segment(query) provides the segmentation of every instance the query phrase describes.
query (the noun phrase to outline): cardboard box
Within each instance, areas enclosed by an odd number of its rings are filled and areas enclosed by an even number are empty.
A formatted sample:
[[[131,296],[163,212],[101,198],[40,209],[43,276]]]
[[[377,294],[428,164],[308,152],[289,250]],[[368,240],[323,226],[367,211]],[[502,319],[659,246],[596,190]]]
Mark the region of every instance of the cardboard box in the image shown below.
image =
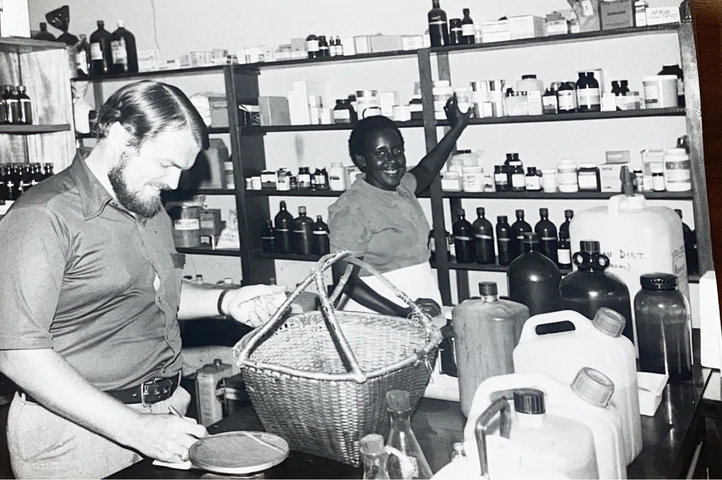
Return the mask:
[[[631,161],[631,155],[630,151],[606,151],[606,164],[629,164]]]
[[[609,30],[634,27],[634,8],[632,0],[615,0],[613,1],[605,1],[600,4],[600,17],[602,30]]]
[[[544,27],[545,23],[544,18],[530,15],[526,15],[524,16],[520,16],[510,17],[508,20],[509,30],[511,39],[521,39],[543,37],[544,35]]]
[[[565,35],[569,33],[569,25],[567,20],[563,18],[556,18],[554,19],[547,19],[545,22],[545,31],[547,36],[561,35]]]
[[[403,39],[401,35],[373,35],[368,37],[370,46],[370,51],[373,53],[377,53],[393,51],[399,51],[403,49]]]
[[[622,166],[626,165],[630,169],[630,165],[627,163],[622,164],[603,164],[599,166],[600,172],[601,192],[620,193],[622,190],[622,185],[620,175]]]
[[[646,13],[648,26],[672,23],[680,23],[680,13],[678,7],[658,7],[656,8],[647,8]]]
[[[344,56],[351,56],[356,54],[355,43],[355,41],[353,37],[347,37],[342,39],[342,44],[344,51]]]
[[[138,67],[140,72],[153,71],[157,71],[159,67],[159,54],[158,50],[140,50],[137,52],[138,62]]]
[[[415,35],[413,36],[403,36],[402,40],[403,46],[402,44],[402,49],[406,51],[415,50],[419,49],[424,48],[424,35]]]
[[[311,116],[308,101],[309,95],[315,95],[325,97],[326,84],[321,82],[316,82],[296,81],[293,85],[293,90],[289,92],[288,98],[289,106],[290,121],[292,125],[307,125],[311,124]]]
[[[277,97],[266,96],[262,97],[259,97],[260,123],[265,126],[280,125],[290,125],[290,115],[288,98],[284,97]]]
[[[400,104],[399,95],[398,91],[387,91],[379,93],[379,105],[381,109],[381,114],[389,118],[393,118],[393,107]]]
[[[508,20],[500,20],[502,21],[485,22],[481,24],[482,43],[490,43],[511,40],[511,34]]]
[[[229,127],[227,97],[222,94],[212,94],[208,96],[211,118],[211,127]]]

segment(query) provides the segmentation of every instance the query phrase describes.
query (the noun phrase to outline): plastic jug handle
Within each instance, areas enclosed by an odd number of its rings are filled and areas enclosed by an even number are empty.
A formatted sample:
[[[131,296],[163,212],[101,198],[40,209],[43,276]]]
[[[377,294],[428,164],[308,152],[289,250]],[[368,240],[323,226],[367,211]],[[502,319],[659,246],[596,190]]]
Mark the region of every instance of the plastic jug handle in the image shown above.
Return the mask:
[[[576,330],[592,327],[591,321],[581,314],[575,311],[569,310],[568,310],[536,315],[528,319],[524,324],[519,342],[528,341],[535,337],[539,336],[536,332],[537,326],[557,323],[565,321],[571,322],[574,326]]]
[[[506,398],[502,397],[493,402],[479,417],[476,423],[475,432],[479,457],[481,475],[489,479],[489,464],[488,460],[486,435],[489,424],[496,414],[500,413],[500,424],[499,422],[500,435],[505,438],[509,438],[511,426],[511,417],[509,404]]]

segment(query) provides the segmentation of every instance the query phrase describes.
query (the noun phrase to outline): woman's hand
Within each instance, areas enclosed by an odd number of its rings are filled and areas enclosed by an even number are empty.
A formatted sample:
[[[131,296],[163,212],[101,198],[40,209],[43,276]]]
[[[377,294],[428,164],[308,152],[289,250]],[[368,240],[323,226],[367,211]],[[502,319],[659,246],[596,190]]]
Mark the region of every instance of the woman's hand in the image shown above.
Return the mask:
[[[454,94],[447,102],[444,109],[447,119],[452,128],[465,128],[469,123],[472,114],[472,110],[470,107],[467,112],[463,112],[459,109],[458,100],[456,94]]]

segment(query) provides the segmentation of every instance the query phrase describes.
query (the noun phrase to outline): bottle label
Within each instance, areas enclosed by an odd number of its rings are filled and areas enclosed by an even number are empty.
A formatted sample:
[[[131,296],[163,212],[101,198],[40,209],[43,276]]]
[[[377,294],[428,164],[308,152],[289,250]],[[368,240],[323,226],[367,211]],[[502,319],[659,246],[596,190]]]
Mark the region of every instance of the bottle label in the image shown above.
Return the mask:
[[[588,106],[586,107],[599,106],[600,104],[600,92],[598,88],[577,89],[578,103],[579,106]]]
[[[591,0],[582,0],[581,4],[582,8],[583,16],[588,17],[594,15],[594,11],[593,6]]]
[[[314,175],[314,179],[313,180],[315,185],[325,185],[326,183],[324,175],[320,174],[322,175]]]
[[[305,236],[310,233],[305,230],[295,230],[294,228],[293,233]]]
[[[539,179],[536,175],[531,177],[526,177],[526,181],[525,185],[527,190],[539,190],[541,187]]]
[[[488,240],[492,240],[493,238],[492,236],[483,234],[475,234],[475,236],[477,239]]]
[[[502,173],[499,173],[494,175],[495,183],[498,185],[506,185],[508,182],[508,178],[506,174]]]
[[[178,219],[174,221],[174,229],[181,231],[200,230],[200,223],[199,219]]]
[[[580,172],[578,175],[578,182],[579,188],[584,189],[590,190],[594,190],[598,189],[597,176],[595,173],[584,173]]]
[[[317,40],[307,40],[307,51],[310,52],[318,52],[319,50],[319,41]]]
[[[557,252],[558,256],[558,263],[562,265],[569,265],[572,263],[571,260],[571,250],[566,248],[559,248]]]
[[[76,53],[76,69],[81,72],[87,75],[88,73],[88,64],[87,55],[85,50],[81,50]]]
[[[325,231],[313,231],[314,236],[315,235],[319,235],[328,236],[329,234],[329,232]]]
[[[345,109],[341,109],[339,110],[334,110],[334,119],[337,120],[349,120],[351,119],[351,115],[349,110]]]
[[[462,236],[454,236],[455,240],[464,241],[471,241],[472,239],[470,237]]]
[[[285,233],[291,231],[288,229],[280,228],[276,227],[276,232],[281,232]]]
[[[516,238],[518,239],[516,240],[523,241],[524,237],[523,233],[522,235],[518,235]]]
[[[113,61],[113,64],[128,65],[128,58],[125,39],[121,39],[119,40],[115,40],[111,42],[111,49]]]
[[[90,44],[91,60],[94,61],[102,61],[103,59],[103,53],[101,48],[101,44],[99,42],[95,42]]]
[[[515,174],[513,175],[512,176],[512,187],[517,188],[525,187],[525,176],[522,174]]]
[[[429,240],[429,246],[430,252],[435,253],[436,251],[435,245],[435,241],[434,237],[431,237]]]
[[[465,36],[475,36],[475,29],[474,24],[463,24],[462,27],[462,35]]]
[[[570,111],[576,109],[576,103],[574,93],[574,91],[570,90],[566,90],[560,91],[558,93],[559,111]]]
[[[684,161],[677,161],[665,162],[664,166],[665,170],[664,173],[665,180],[669,183],[689,183],[691,179],[690,160]]]
[[[540,240],[543,241],[557,241],[557,237],[556,236],[552,236],[550,237],[541,237]]]
[[[659,90],[657,85],[651,84],[644,84],[644,99],[646,105],[655,105],[659,104]]]
[[[498,242],[509,242],[512,240],[509,238],[498,238]]]

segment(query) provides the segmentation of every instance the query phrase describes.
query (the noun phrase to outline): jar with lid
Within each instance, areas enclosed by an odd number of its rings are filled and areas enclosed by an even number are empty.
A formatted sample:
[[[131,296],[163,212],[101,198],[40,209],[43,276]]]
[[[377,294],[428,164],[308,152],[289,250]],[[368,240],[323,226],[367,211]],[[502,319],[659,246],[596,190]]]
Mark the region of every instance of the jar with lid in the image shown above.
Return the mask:
[[[521,192],[525,191],[526,183],[526,179],[523,166],[520,161],[519,163],[513,165],[513,169],[511,173],[511,192]]]
[[[594,76],[594,72],[579,72],[579,78],[576,84],[577,94],[577,112],[597,112],[601,111],[601,95],[599,83]]]
[[[345,124],[352,123],[352,108],[350,104],[347,99],[337,99],[336,102],[333,113],[334,117],[334,122],[338,124]]]
[[[640,276],[640,281],[642,288],[635,297],[634,304],[637,332],[637,343],[639,351],[639,365],[641,371],[668,374],[670,383],[681,382],[692,378],[693,372],[691,324],[689,304],[684,296],[678,289],[678,277],[668,273],[651,273]]]
[[[690,161],[689,157],[684,148],[676,148],[666,150],[663,157],[664,181],[666,190],[672,192],[677,192],[690,191],[692,188],[691,180]]]
[[[551,89],[552,88],[547,88],[544,93],[542,97],[543,114],[558,114],[559,110],[558,100],[556,92]]]
[[[536,167],[527,167],[527,173],[525,177],[525,186],[527,191],[541,191],[541,187],[540,178],[537,174],[537,170]]]
[[[277,171],[276,189],[280,191],[290,191],[290,180],[291,172],[284,168],[282,168]]]
[[[312,180],[310,171],[308,167],[299,167],[299,171],[297,180],[298,182],[298,190],[308,190],[312,189]]]
[[[276,189],[277,179],[277,172],[272,170],[265,170],[261,172],[261,180],[263,189]]]
[[[652,191],[658,192],[665,191],[665,187],[664,172],[663,167],[659,166],[655,166],[651,168],[652,176]]]
[[[544,169],[541,171],[542,177],[541,181],[543,190],[546,193],[553,193],[557,191],[557,181],[556,177],[557,171],[554,169]]]
[[[664,65],[662,69],[657,75],[664,76],[671,75],[677,77],[677,85],[678,107],[684,108],[686,105],[685,97],[684,80],[684,72],[678,64],[672,65]]]
[[[557,166],[557,185],[560,192],[567,193],[574,193],[579,191],[579,188],[577,176],[577,166],[571,159],[563,159]]]
[[[543,80],[537,79],[537,75],[533,74],[525,74],[527,75],[522,75],[521,80],[516,82],[516,91],[521,92],[541,91],[542,93],[544,90],[544,85]]]
[[[507,171],[507,165],[496,165],[494,168],[494,181],[495,191],[500,192],[505,192],[509,190],[508,176]]]
[[[579,191],[586,192],[597,192],[601,191],[600,184],[600,171],[598,165],[585,163],[580,165],[577,173],[578,181]]]
[[[432,91],[435,116],[436,120],[445,120],[446,116],[444,110],[445,103],[453,96],[454,90],[448,80],[435,81]]]
[[[463,176],[462,174],[463,191],[468,192],[484,192],[484,181],[483,168],[478,166],[465,167],[462,167]]]
[[[577,111],[577,105],[576,88],[574,82],[563,81],[558,90],[557,91],[559,113],[573,113]]]
[[[460,174],[456,171],[448,171],[442,174],[441,182],[441,186],[443,191],[454,192],[462,192],[462,178]]]
[[[341,162],[332,162],[330,168],[328,172],[328,182],[330,190],[335,191],[346,191],[346,172]]]
[[[459,108],[462,113],[466,113],[472,106],[471,97],[471,92],[469,87],[460,87],[454,89],[455,94],[456,93],[458,105]]]

